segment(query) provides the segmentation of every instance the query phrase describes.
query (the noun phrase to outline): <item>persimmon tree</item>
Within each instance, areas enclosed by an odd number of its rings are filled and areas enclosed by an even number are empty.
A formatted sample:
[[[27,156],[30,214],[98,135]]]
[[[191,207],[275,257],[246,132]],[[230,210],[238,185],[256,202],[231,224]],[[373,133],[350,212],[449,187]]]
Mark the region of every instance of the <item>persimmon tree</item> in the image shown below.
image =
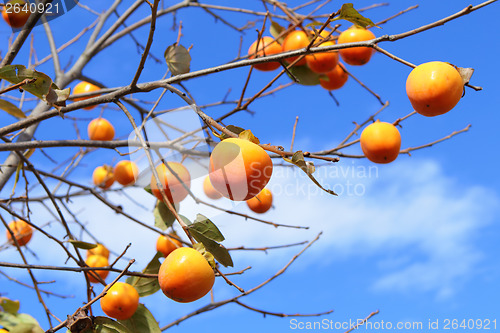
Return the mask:
[[[82,12],[94,16],[94,21],[75,20],[77,34],[62,42],[63,30],[47,11],[56,5],[44,0],[26,10],[33,11],[22,28],[14,29],[9,44],[2,46],[0,108],[5,112],[0,130],[2,158],[0,216],[6,235],[0,250],[12,252],[12,262],[0,262],[2,287],[14,282],[32,290],[33,297],[19,302],[39,302],[47,317],[35,319],[19,312],[19,303],[12,294],[0,298],[0,326],[11,332],[154,332],[163,331],[201,313],[214,310],[227,304],[238,304],[242,310],[277,316],[293,316],[274,309],[259,309],[243,303],[244,297],[259,290],[284,273],[321,235],[301,244],[271,244],[262,251],[285,247],[301,247],[283,268],[264,277],[250,286],[239,286],[232,278],[246,273],[249,268],[235,271],[231,253],[236,250],[253,250],[242,236],[240,248],[224,248],[224,229],[217,227],[217,215],[209,217],[199,214],[190,219],[182,215],[182,202],[187,196],[199,207],[205,207],[255,223],[267,224],[278,232],[283,228],[306,229],[302,221],[271,221],[260,215],[271,207],[272,194],[264,187],[272,176],[272,169],[292,167],[305,173],[313,184],[333,197],[337,194],[314,177],[317,162],[327,165],[365,157],[377,163],[390,163],[399,155],[430,147],[469,129],[449,129],[450,134],[438,140],[423,139],[421,146],[401,147],[402,125],[409,117],[422,117],[415,111],[395,115],[391,123],[377,124],[378,117],[390,103],[381,99],[376,87],[369,87],[355,76],[355,65],[366,65],[375,52],[411,68],[418,67],[383,47],[471,14],[496,1],[472,5],[433,22],[427,22],[422,14],[422,24],[408,31],[386,31],[381,29],[387,21],[398,19],[418,6],[396,13],[385,7],[386,19],[376,23],[370,20],[370,11],[383,9],[385,3],[358,9],[349,4],[313,0],[295,7],[273,0],[254,1],[236,6],[222,6],[203,1],[186,0],[175,3],[153,0],[122,1],[66,4],[67,16]],[[334,147],[314,152],[294,144],[297,121],[291,132],[292,141],[288,148],[281,143],[263,143],[258,138],[258,131],[232,121],[237,113],[267,111],[253,108],[256,101],[273,95],[286,101],[287,89],[295,84],[329,90],[331,105],[339,104],[335,96],[347,79],[359,84],[366,98],[376,99],[380,104],[377,110],[368,110],[370,116],[356,120]],[[128,247],[113,250],[111,259],[106,244],[112,235],[92,233],[70,203],[82,197],[91,197],[116,214],[116,218],[139,226],[156,235],[150,243],[158,243],[157,252],[146,267],[136,268],[135,259],[127,256]],[[200,41],[183,39],[183,28],[197,23],[195,14],[189,20],[177,21],[177,14],[186,10],[213,17],[219,26],[241,36],[241,45],[234,45],[234,59],[215,66],[210,60],[211,50],[206,50],[205,68],[191,68],[191,49]],[[212,289],[205,305],[162,327],[147,307],[136,303],[136,295],[105,297],[106,313],[117,313],[115,319],[93,314],[105,295],[133,286],[141,300],[169,286],[182,286],[189,294],[186,298],[171,291],[162,291],[177,301],[191,301],[204,296],[213,284],[212,271],[216,279],[226,282]],[[47,286],[38,277],[38,270],[55,270],[80,280],[87,297],[81,300],[82,307],[57,312],[46,304],[47,297],[67,297],[56,281]],[[231,94],[204,105],[196,103],[201,90],[188,88],[193,79],[203,83],[219,73],[242,68],[247,70],[238,92],[230,91],[235,82],[218,82]],[[165,254],[171,262],[185,254],[169,255],[179,247],[195,249],[211,265],[200,268],[207,277],[201,292],[196,293],[197,283],[186,285],[197,278],[196,273],[172,266],[159,270]],[[425,108],[433,108],[450,94],[442,82],[425,82],[425,71],[412,78],[411,97]],[[135,217],[130,206],[114,202],[108,194],[118,192],[124,194],[142,187],[155,202],[146,219]],[[455,75],[455,97],[465,90],[480,91],[480,87],[470,83],[473,64],[446,64],[446,58],[439,65]],[[29,243],[32,236],[43,238],[45,244],[65,258],[65,262],[40,265]],[[122,66],[127,68],[118,79],[120,86],[106,86],[106,77],[86,74],[89,66]],[[57,126],[75,129],[73,137],[55,140],[38,134],[41,126],[57,119]],[[160,22],[168,22],[177,32],[176,40],[167,40],[157,28]],[[198,193],[189,187],[194,179],[204,179],[205,193]],[[220,287],[237,290],[237,296],[223,299],[217,295]],[[242,213],[236,203],[250,199],[253,214]],[[117,301],[131,298],[132,310],[124,314]],[[89,180],[95,167],[93,186],[81,181],[75,174],[86,172]],[[366,37],[338,36],[353,26]],[[253,79],[257,70],[269,72],[265,83]],[[133,243],[135,237],[124,228],[118,234]],[[331,308],[319,313],[300,313],[295,316],[318,316],[330,313]],[[39,219],[41,209],[52,216],[50,223]],[[353,154],[350,149],[361,144],[366,155]],[[27,272],[22,280],[12,277],[17,269]],[[38,39],[45,38],[43,48],[34,42],[34,30]],[[162,64],[163,72],[145,72]],[[56,234],[50,226],[55,224],[64,232]],[[236,202],[232,207],[220,204],[223,200]],[[24,222],[22,228],[9,223],[14,220]],[[425,96],[442,89],[442,96]],[[128,125],[118,124],[117,118],[127,119]],[[109,58],[110,50],[121,55],[117,58]],[[82,131],[92,119],[88,134]],[[152,51],[161,48],[163,57]],[[200,257],[188,257],[198,264]],[[198,38],[206,38],[202,30]]]

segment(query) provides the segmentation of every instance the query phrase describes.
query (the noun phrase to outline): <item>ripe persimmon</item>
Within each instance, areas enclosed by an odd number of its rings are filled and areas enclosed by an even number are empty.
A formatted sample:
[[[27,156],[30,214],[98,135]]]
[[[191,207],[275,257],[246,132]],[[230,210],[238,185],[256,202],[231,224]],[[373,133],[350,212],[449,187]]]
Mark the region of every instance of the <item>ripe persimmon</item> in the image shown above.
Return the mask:
[[[443,114],[454,108],[462,96],[464,85],[463,81],[457,69],[451,65],[444,62],[435,61],[422,64],[413,69],[409,75],[406,82],[406,92],[415,111],[422,115],[430,117]]]
[[[222,197],[222,194],[220,193],[215,189],[210,181],[210,177],[207,175],[204,180],[203,185],[203,190],[206,196],[211,199],[216,200]]]
[[[201,298],[207,294],[212,289],[215,279],[215,275],[213,269],[203,255],[195,249],[187,247],[183,247],[175,250],[168,255],[161,265],[159,270],[158,277],[159,284],[161,289],[165,295],[175,301],[183,303],[192,302]]]
[[[77,84],[74,89],[73,92],[74,95],[88,93],[100,90],[100,88],[99,87],[88,82],[82,81]],[[94,97],[101,95],[99,94],[95,94],[97,95],[86,96],[88,97],[75,98],[74,101],[80,101],[88,99]],[[98,105],[93,105],[84,108],[85,110],[89,110],[93,109]]]
[[[106,293],[100,300],[100,304],[103,311],[109,317],[120,320],[126,320],[133,316],[139,305],[139,295],[136,289],[130,284],[121,282],[117,282],[112,286],[110,287]]]
[[[134,162],[127,160],[122,160],[115,165],[114,170],[114,174],[115,180],[123,186],[132,185],[134,184],[139,174],[139,170],[137,166]]]
[[[91,121],[88,126],[88,135],[90,140],[96,140],[109,141],[114,138],[115,132],[113,125],[107,120],[103,118],[96,118]]]
[[[96,268],[109,266],[109,263],[107,258],[101,255],[89,255],[85,261],[85,263],[90,267],[98,267]],[[98,283],[100,282],[97,278],[92,275],[97,274],[102,278],[100,279],[105,280],[109,273],[109,271],[105,270],[94,270],[92,274],[91,271],[87,271],[86,273],[90,282],[93,283]]]
[[[96,244],[98,245],[94,248],[87,251],[87,258],[92,255],[100,255],[106,257],[108,260],[109,258],[110,253],[109,250],[102,244]]]
[[[367,63],[371,58],[375,51],[373,48],[367,47],[355,47],[351,48],[344,48],[339,51],[340,55],[344,62],[350,65],[363,65]],[[338,44],[357,42],[367,41],[375,38],[375,35],[369,30],[358,26],[354,26],[346,30],[341,33],[338,38]]]
[[[318,73],[324,73],[328,72],[332,70],[337,66],[339,58],[337,51],[329,51],[327,52],[323,52],[306,55],[306,62],[308,66],[313,72]],[[320,36],[318,36],[314,45],[320,42],[322,43],[316,46],[320,47],[324,46],[335,45],[334,41],[327,40],[327,41],[321,42],[324,38],[325,38],[330,34],[325,30],[323,30]]]
[[[6,3],[2,10],[2,16],[5,21],[10,27],[15,28],[20,28],[24,26],[28,19],[31,13],[29,6],[25,1],[21,0],[11,0]]]
[[[320,84],[324,89],[329,90],[333,90],[341,88],[346,82],[348,78],[348,74],[347,73],[340,64],[336,66],[332,70],[323,74],[327,76],[328,80],[324,78],[320,77],[319,82],[320,80]]]
[[[276,41],[272,37],[264,36],[258,42],[258,46],[256,41],[251,45],[248,51],[249,59],[253,59],[257,57],[261,57],[276,54],[282,52],[282,46]],[[254,68],[263,71],[271,71],[276,69],[280,67],[280,62],[267,62],[253,65]],[[258,47],[258,51],[255,49]]]
[[[20,246],[26,245],[30,241],[32,237],[32,232],[33,234],[32,228],[29,224],[22,220],[16,220],[9,223],[9,228],[13,233],[15,238]],[[7,239],[9,243],[14,245],[15,243],[9,231],[10,230],[6,230]]]
[[[190,187],[191,178],[189,172],[182,164],[175,162],[167,162],[169,169],[164,164],[160,164],[156,169],[162,186],[168,199],[172,203],[177,203],[183,200],[189,194],[188,190]],[[152,175],[150,184],[152,192],[160,201],[164,201],[156,182],[154,175]],[[173,174],[170,169],[174,172]]]
[[[110,166],[106,165],[102,165],[104,166],[99,166],[94,169],[93,176],[93,181],[94,185],[98,186],[104,189],[111,187],[115,180],[113,170]]]
[[[284,40],[282,44],[282,51],[284,52],[301,49],[307,47],[310,41],[308,35],[304,31],[300,30],[294,30],[287,35]],[[304,56],[302,59],[295,64],[295,66],[306,65],[306,60]],[[298,56],[296,57],[291,57],[284,59],[288,63],[292,63]]]
[[[156,250],[162,253],[164,257],[166,257],[173,251],[178,248],[182,247],[182,243],[178,240],[174,238],[170,237],[171,236],[177,237],[178,238],[177,234],[170,234],[168,235],[160,235],[157,240],[156,245]]]
[[[272,206],[273,197],[271,192],[268,188],[263,188],[261,192],[254,197],[246,201],[247,204],[250,210],[254,211],[253,212],[261,214],[267,212]]]
[[[210,157],[209,172],[210,180],[215,189],[225,197],[235,201],[242,201],[250,199],[259,193],[265,186],[268,182],[272,174],[273,166],[271,159],[264,149],[258,145],[248,140],[236,138],[230,138],[219,142],[213,150]]]
[[[399,131],[393,124],[377,120],[373,123],[367,126],[363,131],[360,138],[360,142],[363,153],[370,161],[377,163],[389,163],[395,160],[399,154],[401,143],[401,137]]]

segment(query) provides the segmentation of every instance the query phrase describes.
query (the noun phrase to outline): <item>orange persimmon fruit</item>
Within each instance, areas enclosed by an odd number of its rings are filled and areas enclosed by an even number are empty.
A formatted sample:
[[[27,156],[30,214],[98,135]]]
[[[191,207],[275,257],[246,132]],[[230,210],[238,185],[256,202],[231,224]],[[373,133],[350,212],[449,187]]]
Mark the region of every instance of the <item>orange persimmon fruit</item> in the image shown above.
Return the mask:
[[[329,90],[335,90],[343,87],[346,82],[348,78],[347,72],[343,69],[342,65],[338,64],[337,66],[330,71],[324,74],[328,78],[326,79],[320,76],[319,80],[320,84],[324,89]]]
[[[104,189],[111,187],[115,180],[113,171],[112,167],[111,167],[107,165],[102,165],[104,166],[99,166],[94,169],[93,176],[93,181],[94,185],[98,186]]]
[[[100,300],[100,304],[103,311],[109,317],[120,320],[126,320],[133,316],[139,305],[139,295],[136,289],[130,284],[121,282],[117,282],[112,286],[110,287],[106,293]]]
[[[109,266],[109,263],[107,258],[101,255],[90,255],[85,261],[86,264],[90,267],[98,267],[96,268]],[[94,274],[98,274],[101,278],[101,279],[105,280],[109,273],[109,271],[107,270],[96,270],[92,271],[87,271],[86,273],[90,282],[93,283],[97,283],[101,282],[94,276]]]
[[[88,126],[88,135],[90,140],[94,140],[107,141],[113,140],[115,134],[115,130],[113,126],[107,119],[101,118],[96,118],[91,121]]]
[[[267,56],[283,52],[282,51],[282,46],[276,41],[271,37],[265,36],[260,39],[260,41],[255,41],[250,47],[248,51],[249,59],[252,59],[260,57]],[[267,62],[265,63],[255,64],[252,66],[256,69],[263,71],[271,71],[276,69],[280,67],[280,62]],[[257,42],[259,43],[257,47]],[[258,47],[258,50],[255,49]]]
[[[371,58],[374,53],[374,49],[370,47],[354,47],[350,48],[344,48],[339,51],[340,55],[344,62],[350,65],[363,65],[367,63]],[[375,35],[369,30],[358,26],[354,26],[346,30],[341,33],[338,38],[338,44],[357,42],[367,41],[375,38]]]
[[[182,247],[175,250],[168,255],[161,265],[159,270],[158,277],[159,284],[161,289],[166,296],[175,301],[183,303],[192,302],[201,298],[207,294],[212,289],[215,279],[215,275],[213,269],[203,255],[195,249],[187,247]]]
[[[254,197],[246,201],[247,205],[249,209],[256,213],[262,214],[268,211],[272,206],[273,197],[271,192],[268,188],[263,188],[261,192]]]
[[[373,123],[367,126],[363,131],[360,138],[360,142],[363,153],[370,161],[383,164],[392,162],[398,157],[401,144],[401,137],[399,131],[393,124],[377,120]]]
[[[9,223],[9,227],[18,243],[20,247],[21,246],[25,245],[31,240],[33,231],[31,226],[23,220],[16,220]],[[7,241],[11,244],[15,244],[14,240],[13,240],[9,230],[6,230]]]
[[[255,196],[263,189],[270,179],[272,174],[273,166],[271,159],[264,149],[258,145],[246,139],[234,138],[230,138],[219,142],[213,150],[210,157],[209,172],[210,181],[214,188],[225,197],[235,201],[245,201]]]
[[[167,162],[169,169],[163,163],[156,167],[157,172],[163,189],[168,199],[172,203],[177,203],[186,198],[189,193],[188,190],[190,188],[191,178],[189,172],[184,165],[176,162]],[[164,201],[159,189],[154,175],[152,175],[150,184],[152,192],[160,201]],[[169,170],[173,170],[173,173]]]
[[[443,114],[453,109],[462,97],[464,85],[462,78],[457,69],[448,63],[437,61],[422,64],[413,69],[409,75],[406,82],[406,91],[409,99],[415,111],[422,115],[430,117]]]
[[[114,174],[115,180],[123,186],[132,185],[135,183],[139,174],[139,170],[137,166],[134,162],[127,160],[122,160],[117,163],[114,168]]]
[[[88,82],[82,81],[75,86],[73,93],[75,95],[81,94],[88,93],[100,90],[100,88],[99,87]],[[80,101],[88,99],[94,97],[101,95],[99,94],[95,94],[97,95],[86,96],[88,97],[75,98],[74,101]],[[92,105],[84,108],[85,110],[89,110],[93,109],[98,106],[96,105]]]

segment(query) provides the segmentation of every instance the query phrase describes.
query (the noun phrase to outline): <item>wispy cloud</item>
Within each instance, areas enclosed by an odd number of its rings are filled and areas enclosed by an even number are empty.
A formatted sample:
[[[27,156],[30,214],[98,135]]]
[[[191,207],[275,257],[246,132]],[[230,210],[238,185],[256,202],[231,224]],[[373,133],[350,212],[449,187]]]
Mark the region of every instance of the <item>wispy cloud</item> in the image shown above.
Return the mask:
[[[344,191],[343,196],[333,197],[310,186],[310,182],[299,174],[285,174],[274,179],[270,186],[274,191],[286,194],[275,198],[276,210],[263,216],[276,222],[310,226],[306,233],[288,229],[274,229],[253,223],[224,222],[223,227],[229,239],[238,239],[242,242],[258,245],[265,245],[290,242],[313,237],[318,231],[323,231],[322,240],[310,250],[330,260],[352,260],[369,257],[379,268],[373,273],[372,290],[377,291],[406,291],[413,290],[434,292],[438,298],[450,296],[461,283],[471,276],[483,258],[477,239],[484,227],[490,223],[499,205],[499,197],[491,189],[475,186],[464,187],[456,180],[447,176],[436,162],[414,159],[369,170],[367,166],[357,164],[345,165],[343,170],[318,170],[319,178],[333,188]],[[219,221],[228,221],[226,216]],[[331,179],[335,173],[339,177]]]
[[[368,257],[377,267],[372,276],[372,290],[376,292],[417,290],[434,293],[439,297],[448,297],[468,278],[479,265],[485,265],[477,240],[484,227],[488,225],[497,211],[499,200],[496,192],[483,187],[463,186],[456,180],[446,175],[436,162],[414,159],[380,167],[347,162],[334,168],[316,170],[322,184],[339,192],[340,197],[333,197],[318,189],[296,168],[277,169],[269,186],[275,195],[274,210],[259,217],[278,223],[307,226],[309,230],[277,228],[201,206],[189,199],[181,203],[181,213],[192,219],[200,212],[212,218],[226,236],[225,246],[264,246],[286,244],[313,238],[320,231],[324,231],[321,240],[310,249],[324,261],[356,260]],[[138,260],[133,269],[140,270],[153,255],[157,234],[118,215],[94,198],[76,198],[70,205],[79,219],[89,230],[118,254],[131,242],[131,246],[126,256]],[[155,222],[150,209],[155,199],[141,189],[131,189],[129,196],[146,207],[139,207],[122,194],[108,193],[109,200],[123,206],[126,212],[152,226]],[[250,264],[258,271],[279,265],[296,252],[296,247],[272,253],[273,258],[253,252],[235,252],[234,257],[238,266],[245,267]],[[30,246],[37,254],[39,259],[29,261],[54,265],[65,264],[66,256],[57,246],[46,246],[47,240],[41,235],[35,235]],[[213,202],[244,213],[251,213],[243,202],[235,206],[227,200]],[[54,218],[42,210],[33,218],[43,224]],[[192,189],[203,198],[200,178],[193,181]],[[12,260],[13,249],[0,252],[0,260]],[[54,222],[49,228],[62,238],[65,232]],[[318,264],[303,261],[302,265]]]

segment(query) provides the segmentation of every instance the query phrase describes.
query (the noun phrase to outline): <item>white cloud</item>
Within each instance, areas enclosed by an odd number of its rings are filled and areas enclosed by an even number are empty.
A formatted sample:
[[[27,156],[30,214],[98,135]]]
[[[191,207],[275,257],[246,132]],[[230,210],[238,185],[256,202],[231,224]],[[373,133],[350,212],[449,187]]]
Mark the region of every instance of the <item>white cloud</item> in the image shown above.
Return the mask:
[[[486,188],[461,185],[446,175],[435,162],[412,159],[399,161],[391,165],[376,167],[372,165],[348,162],[329,169],[321,168],[316,171],[321,183],[343,195],[334,197],[318,189],[296,168],[277,169],[269,186],[275,195],[275,209],[259,217],[276,223],[309,226],[309,230],[278,228],[232,215],[222,214],[218,211],[195,203],[191,198],[181,203],[181,213],[192,219],[200,212],[212,218],[226,236],[225,245],[229,247],[244,245],[250,247],[286,244],[312,239],[319,231],[324,231],[320,241],[309,250],[325,262],[369,258],[378,268],[371,277],[374,292],[418,290],[435,293],[439,297],[450,296],[481,262],[482,254],[476,243],[476,237],[491,220],[499,201],[497,196]],[[125,257],[138,259],[133,270],[140,270],[154,254],[157,234],[115,213],[94,198],[89,197],[81,198],[76,197],[71,205],[80,221],[87,224],[88,229],[113,251],[121,253],[128,243],[133,242]],[[298,251],[297,247],[273,251],[270,255],[252,252],[234,252],[233,257],[239,268],[253,266],[252,275],[266,271],[266,277],[286,262]],[[139,207],[120,193],[107,193],[108,198],[113,202],[121,204],[127,213],[150,225],[155,224],[150,208],[155,200],[141,189],[129,189],[128,195],[145,207]],[[47,242],[42,235],[35,235],[31,247],[37,253],[39,260],[29,260],[33,263],[64,264],[66,258],[58,246],[46,246]],[[244,203],[234,204],[223,200],[210,201],[244,213],[251,213]],[[193,180],[192,190],[206,200],[201,190],[203,177]],[[45,211],[37,210],[36,220],[42,223],[54,219]],[[12,250],[0,252],[0,260],[7,261],[12,260]],[[61,238],[64,234],[55,223],[51,227]],[[302,267],[319,263],[302,261]],[[67,265],[74,266],[71,261]]]
[[[436,163],[411,159],[387,166],[379,167],[378,172],[373,171],[370,176],[362,175],[360,165],[353,165],[355,173],[344,169],[345,177],[321,181],[336,185],[337,190],[344,190],[344,196],[332,197],[309,186],[310,182],[303,178],[284,177],[274,181],[271,187],[281,192],[290,182],[301,196],[284,196],[276,198],[276,210],[265,217],[277,222],[311,226],[311,231],[303,233],[288,229],[273,231],[268,227],[252,224],[249,228],[242,224],[233,229],[227,228],[225,232],[250,243],[264,245],[291,242],[303,239],[306,233],[310,239],[319,231],[324,231],[321,241],[311,249],[327,260],[355,260],[360,257],[369,258],[379,265],[379,270],[373,273],[373,291],[408,291],[413,290],[434,292],[439,298],[451,295],[459,284],[472,275],[482,256],[475,238],[484,226],[490,223],[499,201],[497,196],[490,190],[480,187],[463,187],[456,181],[446,176]],[[319,171],[319,175],[332,174],[339,170]],[[310,197],[307,189],[314,189]]]

